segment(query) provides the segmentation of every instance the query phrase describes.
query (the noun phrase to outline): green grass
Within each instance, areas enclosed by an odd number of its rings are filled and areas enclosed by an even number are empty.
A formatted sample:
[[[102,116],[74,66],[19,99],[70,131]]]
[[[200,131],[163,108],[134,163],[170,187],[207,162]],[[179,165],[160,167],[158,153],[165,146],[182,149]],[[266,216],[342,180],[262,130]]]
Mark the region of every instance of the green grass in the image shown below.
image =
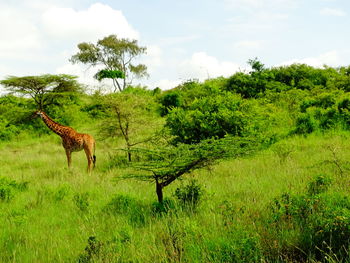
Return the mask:
[[[37,138],[24,138],[0,144],[0,177],[6,177],[19,182],[28,182],[28,189],[23,191],[15,191],[13,199],[0,202],[0,262],[141,262],[253,262],[288,261],[283,255],[286,247],[292,248],[298,245],[299,230],[285,226],[277,233],[269,230],[270,205],[273,199],[287,192],[295,195],[302,194],[313,177],[318,174],[326,174],[332,177],[333,182],[329,191],[348,196],[349,176],[349,166],[347,159],[350,153],[349,133],[332,133],[323,135],[311,135],[307,137],[294,137],[274,145],[269,149],[247,159],[230,160],[219,163],[209,170],[198,170],[164,189],[165,197],[174,199],[173,194],[176,188],[187,183],[187,179],[196,178],[205,192],[197,210],[193,211],[182,209],[178,204],[167,214],[160,215],[153,212],[153,205],[156,200],[155,188],[153,184],[131,180],[115,180],[126,172],[124,168],[118,167],[108,170],[109,155],[114,153],[114,148],[122,147],[121,143],[111,148],[109,142],[97,142],[97,166],[91,176],[85,172],[87,163],[84,152],[73,153],[73,167],[69,171],[66,166],[66,158],[58,137],[54,135]],[[119,209],[110,211],[106,208],[112,201],[128,197],[130,209],[122,209],[119,201],[113,205]],[[316,260],[309,257],[309,261]]]

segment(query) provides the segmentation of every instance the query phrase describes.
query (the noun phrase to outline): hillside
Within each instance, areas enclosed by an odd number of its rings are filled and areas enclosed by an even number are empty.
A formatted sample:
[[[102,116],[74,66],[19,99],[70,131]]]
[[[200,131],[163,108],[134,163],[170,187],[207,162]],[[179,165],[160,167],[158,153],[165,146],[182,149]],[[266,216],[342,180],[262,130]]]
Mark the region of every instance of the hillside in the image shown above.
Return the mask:
[[[64,150],[59,137],[51,132],[40,119],[29,118],[36,106],[31,99],[7,95],[0,98],[0,246],[0,262],[325,262],[347,262],[350,242],[349,162],[347,158],[350,154],[349,132],[350,88],[349,68],[331,68],[317,69],[303,65],[266,69],[259,64],[250,73],[237,73],[229,78],[210,79],[204,82],[188,81],[170,91],[150,90],[133,86],[118,94],[86,94],[82,92],[61,97],[44,110],[58,122],[94,136],[96,140],[96,166],[92,174],[85,173],[87,162],[84,152],[73,153],[73,167],[68,169]],[[145,170],[137,170],[140,166],[170,160],[172,156],[145,157],[144,153],[165,149],[177,150],[184,146],[183,159],[191,157],[196,149],[203,151],[205,156],[218,143],[230,138],[252,142],[240,144],[243,154],[229,155],[234,145],[224,145],[222,158],[206,159],[207,163],[183,174],[164,189],[164,202],[158,202],[154,182],[144,179]],[[206,141],[212,148],[201,148]],[[132,179],[126,179],[130,174],[134,175]],[[127,127],[129,138],[125,137]],[[128,152],[132,157],[129,163]]]

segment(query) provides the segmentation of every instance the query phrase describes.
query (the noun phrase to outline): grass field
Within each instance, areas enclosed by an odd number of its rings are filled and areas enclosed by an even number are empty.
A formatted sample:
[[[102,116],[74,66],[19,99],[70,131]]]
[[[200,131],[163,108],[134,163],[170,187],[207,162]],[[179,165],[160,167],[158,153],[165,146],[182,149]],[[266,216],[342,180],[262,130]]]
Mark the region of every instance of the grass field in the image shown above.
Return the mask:
[[[67,170],[65,155],[58,136],[53,135],[34,138],[23,137],[13,141],[0,144],[0,177],[16,181],[0,185],[0,262],[279,262],[298,261],[296,257],[288,256],[289,251],[292,255],[300,243],[301,229],[285,222],[276,227],[276,222],[271,221],[271,203],[285,192],[294,195],[303,194],[316,175],[325,174],[333,180],[328,193],[348,196],[349,178],[350,134],[336,132],[302,137],[293,137],[275,144],[270,148],[249,158],[224,161],[208,169],[198,170],[171,185],[165,189],[165,198],[174,201],[168,213],[157,213],[155,189],[153,184],[131,180],[117,180],[127,172],[127,168],[117,167],[109,169],[110,157],[116,152],[105,142],[97,142],[97,165],[92,175],[86,173],[86,161],[84,152],[73,153],[73,169]],[[176,188],[181,188],[195,178],[203,191],[198,207],[185,207],[176,202],[174,194]],[[304,261],[317,262],[308,252],[300,248]],[[321,261],[336,262],[337,257],[327,252],[328,257]]]

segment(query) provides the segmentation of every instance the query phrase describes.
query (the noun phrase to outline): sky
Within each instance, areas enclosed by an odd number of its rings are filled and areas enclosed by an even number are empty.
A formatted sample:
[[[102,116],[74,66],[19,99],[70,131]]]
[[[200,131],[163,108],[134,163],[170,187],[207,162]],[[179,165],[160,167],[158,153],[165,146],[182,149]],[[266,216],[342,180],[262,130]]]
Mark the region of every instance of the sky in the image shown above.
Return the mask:
[[[169,89],[189,79],[196,79],[200,81],[221,76],[228,77],[238,71],[245,71],[248,67],[247,60],[256,58],[268,67],[287,65],[294,63],[304,63],[317,67],[325,65],[334,67],[350,65],[350,1],[346,0],[179,0],[175,1],[161,0],[99,0],[0,0],[0,80],[10,76],[23,76],[47,74],[69,74],[78,76],[80,82],[88,85],[91,90],[103,87],[107,90],[111,82],[100,83],[92,77],[97,70],[86,65],[72,64],[68,59],[78,51],[77,45],[82,42],[96,43],[100,39],[112,34],[122,38],[137,39],[139,45],[147,48],[147,53],[140,58],[139,62],[146,64],[150,77],[133,82],[152,89],[156,88]]]

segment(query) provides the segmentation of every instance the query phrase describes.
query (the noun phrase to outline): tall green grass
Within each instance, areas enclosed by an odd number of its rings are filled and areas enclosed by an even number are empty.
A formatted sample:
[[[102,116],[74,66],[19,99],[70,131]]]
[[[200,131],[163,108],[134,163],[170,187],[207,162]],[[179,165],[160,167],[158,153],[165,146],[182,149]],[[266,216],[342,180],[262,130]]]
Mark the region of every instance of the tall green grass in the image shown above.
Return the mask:
[[[26,183],[27,189],[13,191],[11,200],[0,200],[0,262],[286,262],[311,261],[321,260],[317,256],[304,250],[297,253],[302,233],[291,221],[272,222],[271,203],[286,193],[297,197],[305,194],[315,175],[324,174],[333,179],[326,195],[349,196],[348,186],[350,182],[348,157],[350,153],[349,134],[334,132],[332,133],[289,138],[250,158],[224,161],[207,170],[199,170],[168,187],[164,192],[170,206],[162,212],[156,209],[156,196],[153,183],[117,179],[127,172],[126,167],[110,164],[116,148],[120,148],[122,143],[97,142],[97,167],[90,176],[85,172],[87,163],[84,152],[73,153],[73,167],[69,171],[66,166],[66,158],[58,137],[54,135],[37,138],[24,137],[20,140],[0,144],[0,176],[13,180],[18,184]],[[195,209],[186,209],[175,197],[176,188],[183,189],[194,178],[204,191]],[[336,262],[342,260],[334,253],[326,250],[321,259],[326,262]]]

